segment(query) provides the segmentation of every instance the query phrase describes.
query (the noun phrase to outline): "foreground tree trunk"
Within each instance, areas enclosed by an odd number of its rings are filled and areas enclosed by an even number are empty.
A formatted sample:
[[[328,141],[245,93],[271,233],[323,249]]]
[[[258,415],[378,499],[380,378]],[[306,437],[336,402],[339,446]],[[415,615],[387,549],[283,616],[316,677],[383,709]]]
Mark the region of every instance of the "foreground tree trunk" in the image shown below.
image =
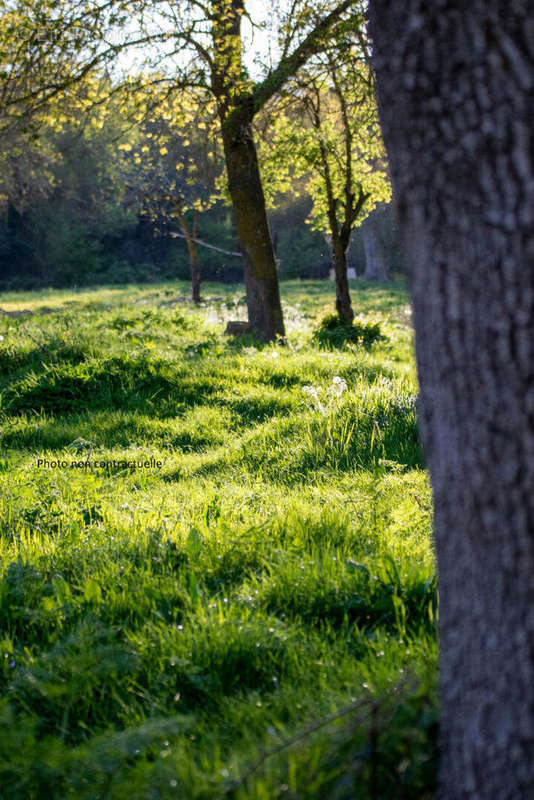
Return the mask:
[[[436,544],[440,593],[440,614],[442,733],[441,797],[447,800],[525,800],[534,796],[534,141],[532,114],[534,95],[534,35],[532,2],[428,0],[424,5],[406,0],[371,0],[371,28],[384,139],[388,151],[411,278],[421,399],[420,424],[434,491]]]
[[[373,211],[364,221],[361,226],[365,257],[365,268],[362,278],[366,280],[379,282],[388,280],[389,279],[385,256],[378,234],[378,221]]]

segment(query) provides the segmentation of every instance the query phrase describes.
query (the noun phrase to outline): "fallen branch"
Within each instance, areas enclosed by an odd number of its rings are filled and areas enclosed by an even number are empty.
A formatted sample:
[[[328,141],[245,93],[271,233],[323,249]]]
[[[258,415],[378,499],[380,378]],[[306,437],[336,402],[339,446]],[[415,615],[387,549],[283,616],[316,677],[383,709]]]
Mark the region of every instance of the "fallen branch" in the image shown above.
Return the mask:
[[[202,241],[196,238],[191,237],[191,240],[197,244],[202,246],[230,256],[243,257],[243,253],[236,251],[229,251]],[[173,237],[178,237],[186,239],[188,238],[184,234],[173,231],[170,231],[170,235]]]

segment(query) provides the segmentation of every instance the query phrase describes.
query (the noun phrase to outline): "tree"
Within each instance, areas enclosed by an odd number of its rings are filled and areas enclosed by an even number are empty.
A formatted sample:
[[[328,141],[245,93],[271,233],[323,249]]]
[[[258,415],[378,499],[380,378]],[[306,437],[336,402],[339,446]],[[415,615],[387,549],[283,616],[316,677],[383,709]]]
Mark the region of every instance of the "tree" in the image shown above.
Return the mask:
[[[532,797],[534,778],[534,498],[532,487],[534,468],[533,360],[534,324],[534,179],[532,109],[534,90],[534,51],[533,4],[524,0],[506,4],[494,0],[461,4],[450,0],[429,0],[424,4],[372,0],[370,21],[382,124],[410,269],[420,390],[420,422],[435,498],[435,536],[440,593],[442,799],[451,800],[525,799]]]
[[[329,50],[321,57],[312,60],[284,90],[285,102],[289,104],[284,113],[280,113],[279,103],[270,111],[274,118],[267,130],[263,161],[269,198],[273,202],[279,190],[300,181],[313,200],[310,222],[313,228],[326,234],[332,253],[336,290],[336,310],[345,323],[351,324],[354,316],[347,277],[347,253],[353,229],[361,224],[377,203],[390,198],[390,185],[384,159],[384,154],[370,72],[361,53],[358,41],[351,41],[345,34],[343,50],[345,61],[341,61],[337,53]]]
[[[337,4],[323,17],[314,22],[309,32],[293,50],[288,50],[296,33],[294,20],[289,19],[280,62],[264,79],[253,84],[247,76],[242,57],[241,22],[245,8],[243,0],[214,0],[212,37],[214,49],[211,72],[211,86],[217,102],[226,161],[229,191],[232,201],[237,229],[244,257],[245,277],[249,323],[260,339],[269,340],[284,334],[284,330],[275,261],[268,225],[264,198],[252,128],[254,116],[306,62],[314,54],[325,47],[327,36],[345,11],[356,4],[346,1]],[[294,7],[308,26],[314,15],[310,6],[294,3]]]
[[[206,90],[198,89],[178,95],[164,96],[156,106],[153,113],[141,123],[136,133],[137,142],[126,141],[118,146],[123,152],[124,173],[128,184],[128,204],[137,206],[139,210],[163,227],[162,234],[181,235],[171,231],[169,225],[176,220],[186,242],[190,266],[192,301],[200,303],[201,272],[197,246],[200,215],[209,208],[217,198],[216,183],[223,169],[222,155],[214,106]]]
[[[139,125],[154,101],[153,92],[144,95],[144,103],[140,103],[138,85],[134,97],[129,86],[112,86],[102,75],[87,75],[67,91],[52,97],[37,115],[38,129],[12,128],[9,135],[10,146],[6,147],[6,136],[2,137],[0,156],[0,199],[8,210],[3,236],[8,252],[6,268],[13,276],[21,268],[53,284],[87,280],[91,276],[95,278],[108,259],[101,240],[117,237],[136,220],[124,206],[125,184],[121,160],[120,142],[131,149]]]
[[[250,327],[260,339],[269,340],[284,334],[276,266],[269,232],[252,128],[253,117],[310,57],[323,49],[337,25],[351,18],[358,25],[362,17],[362,0],[322,0],[312,3],[308,0],[296,0],[286,8],[284,3],[272,2],[273,17],[279,20],[278,63],[270,65],[253,81],[243,59],[242,18],[254,25],[243,0],[189,0],[179,3],[155,3],[151,0],[102,0],[101,4],[87,4],[78,0],[32,0],[27,4],[14,0],[14,5],[24,9],[25,15],[43,26],[43,48],[39,44],[41,33],[33,34],[31,25],[22,26],[19,62],[23,79],[17,102],[31,101],[37,105],[87,72],[100,60],[106,62],[130,48],[146,45],[146,62],[159,71],[167,63],[167,85],[177,92],[189,85],[209,86],[216,101],[225,156],[228,184],[243,258]],[[35,87],[25,79],[42,53],[53,64],[55,53],[64,56],[60,35],[64,28],[67,34],[67,55],[75,54],[75,67],[66,73]],[[113,32],[114,25],[121,29],[120,39]]]
[[[110,0],[88,3],[78,0],[0,0],[0,140],[5,148],[9,143],[9,137],[20,132],[36,135],[49,108],[95,72],[114,60],[126,43],[113,42],[113,31],[117,26],[129,24],[128,4]],[[165,31],[129,38],[138,46],[157,40],[164,43],[170,36]]]

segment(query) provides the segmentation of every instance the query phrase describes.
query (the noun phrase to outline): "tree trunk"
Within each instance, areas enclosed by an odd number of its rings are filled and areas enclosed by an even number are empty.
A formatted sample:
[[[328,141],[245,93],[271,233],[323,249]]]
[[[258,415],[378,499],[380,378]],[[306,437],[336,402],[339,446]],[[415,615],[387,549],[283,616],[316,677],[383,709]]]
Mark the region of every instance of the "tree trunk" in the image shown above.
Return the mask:
[[[243,256],[245,282],[249,322],[252,331],[262,341],[270,341],[285,335],[277,271],[267,218],[265,203],[252,131],[251,120],[245,117],[236,127],[236,120],[222,120],[222,127],[228,182],[237,230]]]
[[[327,202],[327,214],[330,231],[330,236],[336,293],[336,312],[346,324],[351,325],[354,317],[351,302],[348,281],[346,255],[350,239],[352,224],[352,197],[348,190],[344,210],[344,217],[343,224],[339,224],[337,214],[337,202],[334,192],[327,150],[325,144],[319,136],[322,171],[325,187]],[[314,110],[314,126],[318,132],[321,128],[321,119],[318,105]],[[362,195],[360,191],[360,199]]]
[[[198,236],[198,211],[194,209],[193,214],[192,235],[190,239],[187,243],[189,254],[190,264],[191,286],[192,299],[193,303],[198,304],[201,302],[200,288],[201,282],[200,264],[199,261],[197,244],[196,240]]]
[[[198,213],[195,209],[193,212],[193,221],[191,231],[179,203],[176,203],[178,221],[186,242],[188,252],[190,269],[191,283],[191,295],[193,303],[197,304],[201,302],[200,290],[201,278],[197,244],[196,242],[198,230]]]
[[[259,339],[267,341],[285,336],[276,265],[268,225],[263,191],[252,132],[253,117],[313,55],[323,51],[330,30],[353,4],[353,0],[341,0],[324,16],[318,19],[292,51],[284,54],[275,68],[255,85],[250,81],[243,59],[242,19],[247,17],[244,0],[210,0],[199,5],[211,20],[212,53],[208,54],[199,38],[196,42],[200,54],[206,58],[210,67],[211,88],[216,99],[220,121],[229,187],[237,230],[243,254],[246,292],[250,327]],[[291,20],[295,9],[289,15]]]
[[[385,281],[389,279],[385,256],[378,234],[378,227],[376,215],[372,212],[364,221],[361,226],[365,257],[365,270],[362,276],[363,279],[376,282]]]
[[[198,304],[201,302],[200,288],[201,282],[200,267],[196,242],[191,238],[189,236],[186,240],[189,255],[191,284],[191,298],[193,303]]]
[[[403,0],[371,0],[371,27],[383,133],[389,156],[412,287],[421,408],[420,425],[434,491],[436,545],[440,594],[441,753],[441,799],[449,800],[523,800],[534,797],[534,129],[532,123],[534,92],[534,43],[532,2],[429,0],[424,4]]]
[[[354,313],[352,308],[347,274],[346,251],[340,238],[337,233],[331,234],[332,246],[332,257],[335,280],[336,298],[336,311],[346,324],[351,325],[354,318]]]
[[[246,70],[242,62],[241,20],[245,12],[244,0],[211,0],[213,53],[211,65],[211,85],[216,101],[220,120],[228,183],[243,260],[249,322],[251,330],[260,341],[270,341],[285,335],[279,289],[277,270],[268,225],[265,202],[252,130],[253,116],[269,98],[268,87],[261,86],[265,90],[261,99],[253,93],[251,84],[246,78]]]

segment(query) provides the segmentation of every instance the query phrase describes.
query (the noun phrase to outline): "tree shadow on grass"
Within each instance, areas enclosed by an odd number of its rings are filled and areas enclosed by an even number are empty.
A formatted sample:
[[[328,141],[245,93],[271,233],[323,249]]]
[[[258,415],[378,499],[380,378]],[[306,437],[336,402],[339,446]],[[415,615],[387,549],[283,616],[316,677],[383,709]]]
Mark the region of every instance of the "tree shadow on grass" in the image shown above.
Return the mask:
[[[16,379],[4,390],[2,400],[3,410],[11,414],[31,413],[70,414],[93,410],[120,408],[133,410],[145,407],[150,402],[154,406],[156,398],[173,403],[175,407],[189,406],[202,401],[218,389],[216,378],[202,377],[180,373],[167,361],[150,359],[145,356],[135,357],[124,356],[76,363],[65,362],[45,364],[40,373],[30,373]]]
[[[66,363],[71,364],[79,364],[92,356],[92,350],[90,346],[84,343],[76,344],[67,344],[58,337],[47,341],[46,345],[32,347],[28,349],[17,349],[13,347],[5,347],[0,350],[0,378],[4,384],[14,379],[25,377],[28,373],[43,371],[47,365]]]
[[[208,448],[221,446],[237,431],[257,425],[279,416],[287,417],[294,404],[294,399],[246,386],[242,387],[242,395],[220,393],[217,378],[200,380],[190,375],[179,382],[160,377],[135,393],[127,386],[108,384],[108,376],[99,374],[90,381],[67,381],[64,376],[60,383],[40,382],[18,395],[13,395],[15,412],[8,405],[0,432],[0,446],[5,450],[35,451],[65,449],[78,438],[86,439],[99,449],[140,445],[189,452],[202,452]],[[102,394],[94,399],[91,386],[101,380],[104,386]]]

